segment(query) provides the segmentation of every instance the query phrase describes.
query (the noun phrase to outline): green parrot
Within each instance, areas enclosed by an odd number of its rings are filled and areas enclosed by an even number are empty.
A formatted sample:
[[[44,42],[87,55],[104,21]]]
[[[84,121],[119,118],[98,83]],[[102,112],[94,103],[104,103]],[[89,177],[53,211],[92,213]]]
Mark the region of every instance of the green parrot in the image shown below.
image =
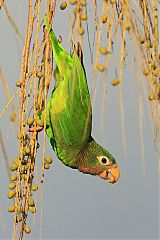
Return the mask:
[[[46,133],[54,151],[56,152],[57,156],[65,165],[74,169],[77,169],[81,172],[93,175],[97,175],[104,179],[108,180],[110,183],[114,183],[118,181],[120,174],[119,169],[113,156],[96,142],[91,135],[92,125],[92,109],[84,65],[83,64],[83,59],[82,50],[79,43],[77,49],[74,49],[71,55],[68,54],[59,42],[50,26],[50,25],[46,15],[44,19],[51,43],[56,66],[54,73],[55,85],[47,105]]]

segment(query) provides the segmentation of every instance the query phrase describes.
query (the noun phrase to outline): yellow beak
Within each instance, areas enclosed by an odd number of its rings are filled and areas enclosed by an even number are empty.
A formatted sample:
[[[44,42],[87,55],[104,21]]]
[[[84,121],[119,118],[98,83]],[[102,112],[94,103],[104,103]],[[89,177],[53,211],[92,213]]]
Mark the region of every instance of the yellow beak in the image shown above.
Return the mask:
[[[118,180],[120,176],[120,172],[117,164],[114,164],[110,169],[106,170],[101,173],[100,174],[99,176],[103,179],[108,180],[110,184],[111,182],[112,184],[118,181]],[[108,173],[112,174],[110,175],[112,176],[108,177]]]

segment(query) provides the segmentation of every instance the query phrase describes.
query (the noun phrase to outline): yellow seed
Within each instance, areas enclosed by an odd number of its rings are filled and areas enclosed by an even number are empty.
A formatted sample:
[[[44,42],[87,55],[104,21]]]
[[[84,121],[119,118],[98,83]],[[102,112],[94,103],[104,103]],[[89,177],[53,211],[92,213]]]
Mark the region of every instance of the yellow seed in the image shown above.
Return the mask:
[[[117,0],[110,0],[111,5],[112,4],[115,4]]]
[[[18,175],[14,174],[10,176],[10,181],[14,181],[17,180],[17,176]]]
[[[149,72],[148,68],[147,68],[143,70],[143,75],[146,76],[150,73]]]
[[[129,20],[127,20],[124,25],[125,25],[125,29],[128,30],[132,29],[131,28],[131,24]]]
[[[105,69],[103,64],[97,64],[96,67],[98,71],[103,72],[104,70]]]
[[[100,47],[99,50],[101,54],[106,55],[107,53],[107,49],[104,47]]]
[[[155,99],[155,94],[153,93],[151,93],[148,97],[149,100],[151,101]]]
[[[49,164],[51,164],[53,162],[51,157],[49,156],[47,156],[43,159]]]
[[[13,163],[10,167],[10,170],[13,171],[14,171],[18,169],[18,164]]]
[[[153,82],[151,83],[155,85],[157,82],[157,80],[158,79],[154,78],[151,80]]]
[[[85,14],[80,14],[80,19],[84,21],[87,20],[88,16]]]
[[[16,81],[16,85],[17,87],[21,87],[22,85],[23,84],[19,81]]]
[[[34,207],[29,207],[29,209],[31,213],[35,213],[36,212],[36,208]]]
[[[76,15],[79,11],[79,7],[75,7],[73,11],[74,14]]]
[[[159,75],[159,71],[157,67],[154,71],[153,69],[153,72],[154,76],[158,77]]]
[[[81,0],[80,5],[82,6],[86,6],[87,4],[86,0]]]
[[[17,223],[18,222],[21,222],[22,220],[22,216],[20,215],[19,214],[16,218]]]
[[[67,2],[62,2],[60,5],[60,9],[62,10],[66,9],[67,5]]]
[[[25,233],[28,234],[31,232],[31,231],[30,227],[26,225],[24,228]]]
[[[113,79],[111,82],[112,86],[118,86],[116,85],[120,84],[120,80],[118,79]]]
[[[13,190],[9,191],[7,195],[9,199],[12,199],[16,194],[17,193]]]
[[[156,63],[153,61],[151,64],[152,69],[156,69],[157,67]]]
[[[142,45],[145,41],[145,38],[140,38],[139,40]]]
[[[47,163],[45,163],[44,166],[45,169],[49,169],[50,167],[51,166]]]
[[[85,32],[83,27],[81,25],[78,29],[78,33],[81,37],[84,33]]]
[[[69,1],[71,5],[73,5],[77,4],[78,1],[76,0],[71,0]]]
[[[105,15],[101,17],[101,21],[102,23],[106,23],[107,21],[107,15],[106,17]]]
[[[27,121],[27,125],[31,126],[33,124],[34,120],[34,118],[29,117]]]
[[[43,74],[41,71],[37,71],[36,74],[36,75],[38,78],[42,78]]]
[[[8,207],[8,212],[14,212],[15,211],[15,207],[16,206],[12,205]]]
[[[38,190],[38,186],[36,185],[32,185],[32,191],[37,191]]]
[[[38,126],[43,127],[44,127],[44,119],[40,119],[36,118],[35,121]]]
[[[9,185],[10,190],[11,189],[14,189],[16,187],[16,183],[15,182],[11,182]]]
[[[34,202],[33,198],[31,197],[29,197],[28,201],[28,205],[29,207],[33,207],[35,205]]]

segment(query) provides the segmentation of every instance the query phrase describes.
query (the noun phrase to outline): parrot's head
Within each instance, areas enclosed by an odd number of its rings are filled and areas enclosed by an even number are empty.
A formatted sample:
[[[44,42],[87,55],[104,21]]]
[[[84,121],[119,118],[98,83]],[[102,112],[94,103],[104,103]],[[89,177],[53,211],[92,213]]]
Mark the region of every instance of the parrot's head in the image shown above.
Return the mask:
[[[101,146],[98,144],[93,140],[86,144],[86,145],[80,152],[77,159],[78,168],[81,172],[99,176],[104,179],[110,181],[108,182],[113,183],[117,182],[120,176],[120,172],[117,164],[114,157],[113,157],[111,153],[110,153]]]

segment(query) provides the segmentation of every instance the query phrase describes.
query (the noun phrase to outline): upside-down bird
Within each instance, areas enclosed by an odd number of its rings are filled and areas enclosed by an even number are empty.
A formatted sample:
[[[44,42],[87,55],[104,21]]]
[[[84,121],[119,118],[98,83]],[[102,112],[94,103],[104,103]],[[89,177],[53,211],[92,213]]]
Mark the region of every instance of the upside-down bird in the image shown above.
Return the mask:
[[[74,169],[77,169],[81,172],[93,175],[97,175],[104,179],[108,180],[110,183],[114,183],[118,181],[120,174],[118,166],[112,154],[106,150],[95,141],[91,134],[92,126],[92,109],[84,65],[83,64],[83,54],[79,43],[77,49],[75,47],[71,55],[69,55],[59,42],[50,26],[47,16],[45,16],[44,19],[51,43],[56,66],[54,73],[55,85],[47,105],[46,124],[46,133],[54,151],[56,152],[57,156],[65,165]]]

